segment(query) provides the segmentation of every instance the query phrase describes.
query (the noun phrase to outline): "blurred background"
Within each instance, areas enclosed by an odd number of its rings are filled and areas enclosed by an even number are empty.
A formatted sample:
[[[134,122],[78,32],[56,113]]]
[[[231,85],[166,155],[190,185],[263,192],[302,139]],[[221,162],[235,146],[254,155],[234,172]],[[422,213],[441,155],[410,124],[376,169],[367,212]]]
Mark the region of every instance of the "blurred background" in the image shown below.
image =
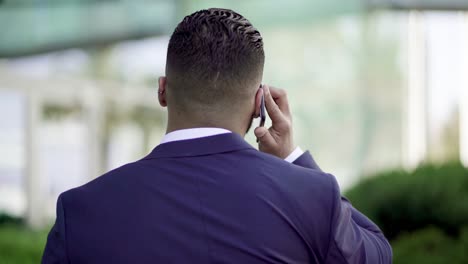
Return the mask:
[[[142,157],[158,144],[165,130],[165,111],[157,104],[157,77],[164,75],[166,50],[170,34],[183,17],[197,10],[212,7],[231,8],[247,17],[264,36],[266,59],[264,82],[288,90],[293,115],[296,143],[313,154],[323,170],[336,175],[341,187],[356,207],[377,222],[392,242],[396,263],[468,263],[468,119],[468,0],[241,0],[237,1],[219,0],[0,0],[0,183],[0,263],[39,263],[46,236],[54,220],[56,199],[61,192],[83,184],[109,170]],[[252,132],[246,139],[255,146]]]

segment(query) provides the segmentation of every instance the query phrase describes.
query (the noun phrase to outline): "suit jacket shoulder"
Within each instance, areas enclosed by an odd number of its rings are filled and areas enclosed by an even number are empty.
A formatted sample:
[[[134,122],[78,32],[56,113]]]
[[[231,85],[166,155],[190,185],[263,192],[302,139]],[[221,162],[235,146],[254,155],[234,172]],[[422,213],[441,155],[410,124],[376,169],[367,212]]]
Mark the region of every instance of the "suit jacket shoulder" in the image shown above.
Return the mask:
[[[87,184],[63,193],[57,204],[57,220],[50,233],[43,259],[47,263],[65,263],[69,260],[75,263],[239,263],[359,263],[365,257],[369,258],[367,263],[388,263],[388,247],[382,234],[372,222],[358,213],[345,201],[341,200],[337,183],[333,176],[322,172],[315,163],[309,153],[305,153],[293,164],[255,150],[236,134],[223,135],[163,144],[142,160],[128,164],[109,172]]]

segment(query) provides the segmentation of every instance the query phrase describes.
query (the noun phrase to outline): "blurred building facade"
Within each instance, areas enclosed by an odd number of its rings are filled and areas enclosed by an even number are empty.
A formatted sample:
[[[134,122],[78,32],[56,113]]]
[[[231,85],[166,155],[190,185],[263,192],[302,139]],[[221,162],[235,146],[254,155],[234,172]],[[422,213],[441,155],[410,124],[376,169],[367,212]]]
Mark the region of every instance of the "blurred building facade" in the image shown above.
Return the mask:
[[[45,4],[20,17],[38,16],[37,21],[60,19],[62,12],[73,14],[74,19],[62,28],[77,27],[84,32],[95,23],[103,23],[88,34],[79,35],[85,43],[76,43],[75,36],[53,32],[42,33],[53,40],[53,45],[47,46],[47,39],[37,40],[39,44],[30,43],[35,49],[23,44],[14,50],[14,32],[10,32],[10,45],[3,40],[0,49],[4,58],[0,60],[0,113],[1,117],[0,146],[0,211],[22,216],[26,214],[32,226],[41,226],[54,217],[55,202],[59,193],[82,184],[109,170],[142,157],[158,144],[165,127],[165,112],[157,104],[157,77],[164,74],[166,48],[170,32],[182,15],[207,6],[224,6],[237,10],[251,20],[262,33],[265,42],[266,62],[263,82],[287,89],[294,118],[295,139],[298,145],[311,151],[323,169],[337,176],[342,188],[346,189],[364,176],[382,170],[398,167],[413,168],[422,162],[442,162],[459,158],[468,166],[468,80],[464,73],[468,68],[468,16],[461,12],[453,13],[406,11],[365,11],[361,1],[305,1],[297,0],[288,5],[280,1],[254,1],[250,4],[206,1],[152,1],[146,8],[141,1],[84,1],[89,4],[81,6],[72,1],[54,7],[53,11]],[[29,6],[7,0],[11,14]],[[111,5],[114,19],[100,17]],[[93,7],[87,26],[79,21]],[[138,19],[126,13],[127,8],[142,16]],[[254,134],[249,134],[246,139],[255,146]],[[371,5],[384,5],[385,1],[370,1]],[[126,18],[116,26],[110,22]],[[0,20],[8,17],[2,9]],[[118,25],[125,28],[122,32],[115,30]],[[104,36],[99,36],[99,32],[109,32]]]

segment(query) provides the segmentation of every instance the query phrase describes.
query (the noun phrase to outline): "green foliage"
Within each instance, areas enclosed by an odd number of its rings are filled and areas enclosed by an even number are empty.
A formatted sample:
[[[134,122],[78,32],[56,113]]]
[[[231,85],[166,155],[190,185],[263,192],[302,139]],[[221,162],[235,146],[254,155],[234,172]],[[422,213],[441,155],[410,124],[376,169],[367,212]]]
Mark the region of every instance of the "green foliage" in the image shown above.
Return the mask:
[[[390,240],[392,244],[395,264],[441,264],[450,263],[457,264],[468,263],[468,170],[458,163],[453,163],[440,166],[432,165],[424,165],[412,172],[397,170],[387,172],[365,179],[346,194],[356,208],[376,222]]]
[[[17,217],[13,216],[10,215],[2,212],[0,212],[0,226],[3,225],[10,224],[14,224],[18,225],[22,224],[22,218]]]
[[[5,264],[35,264],[40,263],[42,254],[45,244],[47,235],[47,231],[42,231],[38,232],[30,230],[18,225],[9,224],[7,225],[0,225],[0,263]]]
[[[400,170],[392,171],[368,178],[357,185],[346,194],[354,206],[378,224],[388,238],[393,239],[401,233],[410,232],[433,226],[438,228],[452,237],[456,237],[460,232],[462,227],[468,225],[468,170],[457,163],[440,166],[425,165],[410,173]]]
[[[434,227],[430,227],[425,229],[411,233],[402,235],[393,242],[394,260],[394,264],[416,264],[420,263],[429,264],[444,264],[448,263],[455,264],[463,264],[468,263],[468,227],[465,227],[458,238],[453,238],[447,235],[439,229]]]

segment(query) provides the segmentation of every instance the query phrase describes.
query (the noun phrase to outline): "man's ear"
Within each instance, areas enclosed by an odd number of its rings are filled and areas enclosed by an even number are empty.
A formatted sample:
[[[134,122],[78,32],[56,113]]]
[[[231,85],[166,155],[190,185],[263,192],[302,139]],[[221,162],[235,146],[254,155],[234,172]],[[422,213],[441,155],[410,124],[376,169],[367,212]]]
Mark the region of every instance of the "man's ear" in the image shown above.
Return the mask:
[[[159,77],[158,81],[159,87],[158,92],[158,96],[159,104],[163,107],[167,107],[166,94],[167,78],[164,76],[161,77]]]
[[[263,88],[259,88],[256,93],[255,96],[255,108],[254,117],[257,118],[260,116],[261,101],[262,99],[263,92]]]

